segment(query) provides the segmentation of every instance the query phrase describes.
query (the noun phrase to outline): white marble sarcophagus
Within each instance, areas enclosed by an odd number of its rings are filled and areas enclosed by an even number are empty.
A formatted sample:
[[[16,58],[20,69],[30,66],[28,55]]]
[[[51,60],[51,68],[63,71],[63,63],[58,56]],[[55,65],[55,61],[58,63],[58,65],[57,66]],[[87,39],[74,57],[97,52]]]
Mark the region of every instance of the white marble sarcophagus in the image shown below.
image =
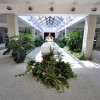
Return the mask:
[[[45,43],[41,46],[41,54],[44,55],[50,53],[50,47],[52,51],[53,50],[54,55],[58,53],[59,51],[59,47],[56,43],[52,41],[49,41]]]

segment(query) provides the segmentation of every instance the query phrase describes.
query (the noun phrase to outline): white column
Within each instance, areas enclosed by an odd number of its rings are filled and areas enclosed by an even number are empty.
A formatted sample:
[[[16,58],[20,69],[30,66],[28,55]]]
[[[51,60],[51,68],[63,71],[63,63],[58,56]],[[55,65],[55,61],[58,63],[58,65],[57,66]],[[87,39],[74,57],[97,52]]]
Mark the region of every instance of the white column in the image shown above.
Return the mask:
[[[60,35],[61,37],[61,31],[59,31],[59,35],[58,36]]]
[[[66,28],[66,38],[68,36],[69,30],[70,29]]]
[[[97,16],[95,15],[90,15],[86,17],[85,20],[84,32],[83,41],[82,52],[83,52],[86,59],[90,59],[92,54],[93,44],[94,37],[95,33],[96,25]]]
[[[42,30],[41,35],[44,40],[44,32]]]
[[[38,30],[35,30],[35,39],[38,39]]]
[[[38,31],[38,39],[40,39],[40,31]]]
[[[35,40],[35,29],[36,28],[32,27],[32,34],[34,37]]]
[[[7,14],[7,22],[8,32],[8,36],[19,35],[18,21],[18,17],[16,15],[12,14]]]
[[[58,37],[60,34],[60,32],[55,32],[55,38],[59,38]]]
[[[66,32],[66,27],[65,29],[65,39],[67,35]]]

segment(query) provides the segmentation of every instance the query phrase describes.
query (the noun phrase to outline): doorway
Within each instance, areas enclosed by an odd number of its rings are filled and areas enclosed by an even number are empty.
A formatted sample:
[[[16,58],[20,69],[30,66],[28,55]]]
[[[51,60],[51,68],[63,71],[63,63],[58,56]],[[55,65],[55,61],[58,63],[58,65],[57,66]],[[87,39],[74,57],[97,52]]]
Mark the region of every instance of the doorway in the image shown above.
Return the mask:
[[[50,35],[55,38],[55,32],[48,32],[44,32],[44,39],[50,34],[48,33],[52,34]]]

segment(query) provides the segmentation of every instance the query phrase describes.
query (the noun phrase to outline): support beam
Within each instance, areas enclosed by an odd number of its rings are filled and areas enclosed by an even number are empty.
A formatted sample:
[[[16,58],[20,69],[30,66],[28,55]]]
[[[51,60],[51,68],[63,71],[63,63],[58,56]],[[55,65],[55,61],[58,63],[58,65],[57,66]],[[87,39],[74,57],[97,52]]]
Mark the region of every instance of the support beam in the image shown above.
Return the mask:
[[[18,17],[16,15],[12,14],[7,14],[7,22],[8,32],[8,36],[19,35],[18,22]]]
[[[55,38],[58,38],[59,34],[60,36],[60,31],[58,32],[56,32],[56,34]]]
[[[72,22],[71,20],[67,25],[64,26],[66,27],[60,27],[62,26],[58,27],[59,28],[57,32],[64,30],[65,28],[69,28],[74,26],[78,24],[83,21],[84,21],[84,20],[87,15],[86,15],[79,17],[75,17]]]
[[[93,44],[95,32],[96,26],[97,16],[95,15],[90,15],[86,17],[85,20],[84,32],[83,41],[82,52],[83,52],[86,59],[90,59],[92,54]]]
[[[33,1],[33,3],[31,3],[32,8],[34,9],[30,11],[29,10],[29,4],[25,4],[25,2],[20,3],[0,3],[0,13],[14,13],[18,15],[25,15],[29,14],[33,15],[34,13],[34,15],[41,14],[100,14],[100,7],[99,3],[98,5],[93,5],[91,3],[89,4],[76,4],[75,7],[76,10],[75,11],[71,11],[72,5],[70,4],[68,4],[67,0],[65,0],[66,2],[67,3],[63,2],[59,4],[55,3],[54,6],[54,11],[50,11],[50,5],[51,7],[50,3],[42,3],[40,0],[39,4],[34,2],[34,0]],[[7,10],[7,6],[10,5],[12,9],[11,10]],[[95,7],[97,6],[97,11],[93,11],[91,10]],[[24,0],[19,0],[22,1]],[[10,0],[8,1],[10,2]]]

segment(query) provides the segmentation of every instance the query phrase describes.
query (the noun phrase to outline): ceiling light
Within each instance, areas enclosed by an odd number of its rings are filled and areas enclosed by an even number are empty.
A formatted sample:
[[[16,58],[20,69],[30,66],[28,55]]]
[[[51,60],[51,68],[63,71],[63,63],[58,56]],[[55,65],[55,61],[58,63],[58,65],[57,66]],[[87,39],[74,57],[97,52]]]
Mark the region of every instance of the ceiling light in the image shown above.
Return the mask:
[[[8,10],[12,10],[12,7],[8,6],[7,7]]]
[[[28,9],[31,11],[32,9],[31,5]]]
[[[53,11],[55,9],[52,7],[50,7],[50,11]]]
[[[75,11],[75,7],[73,7],[72,6],[71,11]]]
[[[93,12],[97,11],[97,8],[95,7],[93,8],[92,9]]]

